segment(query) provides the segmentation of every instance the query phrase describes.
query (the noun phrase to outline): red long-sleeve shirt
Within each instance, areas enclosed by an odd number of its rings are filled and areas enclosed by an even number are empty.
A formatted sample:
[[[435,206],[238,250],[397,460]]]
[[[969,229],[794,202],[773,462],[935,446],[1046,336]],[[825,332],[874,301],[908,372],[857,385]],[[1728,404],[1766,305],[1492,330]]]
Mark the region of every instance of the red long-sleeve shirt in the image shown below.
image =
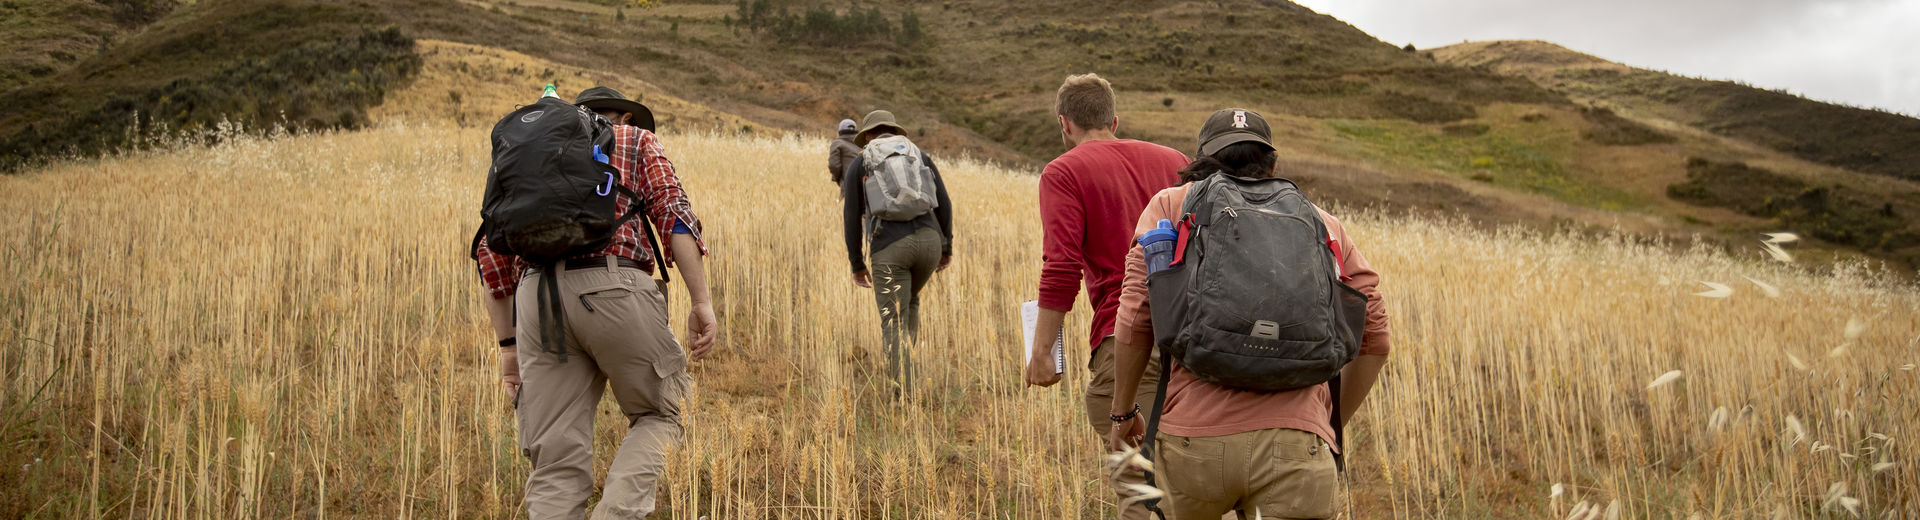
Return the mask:
[[[1103,339],[1113,334],[1127,254],[1134,236],[1134,225],[1152,195],[1178,183],[1178,171],[1189,162],[1185,155],[1168,147],[1135,140],[1106,140],[1084,142],[1046,165],[1040,178],[1038,196],[1043,229],[1043,265],[1039,285],[1038,306],[1062,312],[1071,310],[1083,278],[1094,314],[1089,339],[1092,348],[1098,348]]]

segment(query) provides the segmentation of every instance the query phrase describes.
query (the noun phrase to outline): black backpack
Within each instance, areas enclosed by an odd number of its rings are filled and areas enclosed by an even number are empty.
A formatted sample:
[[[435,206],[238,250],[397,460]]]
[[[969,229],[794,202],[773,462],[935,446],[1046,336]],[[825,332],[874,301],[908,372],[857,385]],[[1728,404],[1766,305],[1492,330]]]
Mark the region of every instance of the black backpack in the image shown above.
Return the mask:
[[[510,112],[495,125],[491,134],[492,160],[481,208],[482,222],[476,234],[471,254],[476,255],[481,236],[494,253],[518,257],[551,273],[559,261],[595,253],[608,246],[619,227],[642,213],[647,201],[623,185],[621,172],[607,161],[614,135],[612,123],[587,109],[550,96]],[[545,276],[541,285],[540,310],[546,314],[543,342],[565,362],[564,323],[555,276]],[[657,266],[664,266],[652,227],[642,220]],[[626,214],[617,214],[616,196],[630,197],[633,201]]]
[[[1174,359],[1203,381],[1230,388],[1269,392],[1285,391],[1331,382],[1335,439],[1338,445],[1341,427],[1338,415],[1339,372],[1358,355],[1368,297],[1342,282],[1340,259],[1319,212],[1288,179],[1248,179],[1217,173],[1193,184],[1184,201],[1174,265],[1148,276],[1154,339],[1162,357],[1162,372],[1146,435],[1149,458]]]

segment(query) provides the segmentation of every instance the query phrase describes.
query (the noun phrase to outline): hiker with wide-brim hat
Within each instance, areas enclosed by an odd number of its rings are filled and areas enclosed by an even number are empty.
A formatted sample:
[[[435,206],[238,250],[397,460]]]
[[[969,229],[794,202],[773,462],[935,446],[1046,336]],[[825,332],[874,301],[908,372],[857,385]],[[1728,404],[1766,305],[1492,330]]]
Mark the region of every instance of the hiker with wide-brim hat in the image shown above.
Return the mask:
[[[887,134],[904,135],[905,131],[896,121],[895,117],[890,111],[882,110],[875,110],[866,115],[863,119],[854,139],[854,144],[865,147],[874,137]]]
[[[875,289],[889,371],[895,397],[910,391],[916,375],[908,348],[917,334],[920,293],[936,271],[943,270],[951,263],[953,234],[952,204],[933,160],[909,140],[890,111],[875,110],[864,117],[854,140],[863,150],[846,169],[842,182],[844,236],[856,286]],[[871,272],[862,249],[863,243],[871,243]]]
[[[520,452],[530,461],[522,502],[529,519],[582,519],[595,496],[596,481],[605,483],[594,505],[594,518],[645,518],[655,510],[669,451],[683,437],[682,407],[693,381],[686,368],[715,349],[718,326],[705,273],[703,227],[644,106],[609,88],[595,87],[579,94],[575,102],[613,121],[599,161],[618,170],[617,184],[599,185],[586,193],[616,197],[609,215],[631,215],[617,221],[604,243],[588,253],[539,264],[491,250],[483,235],[475,246],[474,259],[486,293],[485,304],[499,344],[502,384],[513,400]],[[601,479],[596,479],[594,454],[596,408],[607,391],[620,408],[627,429]],[[669,325],[665,272],[676,267],[688,301],[684,340],[677,339]],[[538,332],[563,325],[565,338],[553,342]],[[656,244],[649,227],[669,234]],[[534,311],[559,306],[553,313]]]
[[[598,112],[605,110],[611,110],[628,114],[628,117],[617,119],[615,123],[623,123],[652,132],[656,131],[654,117],[650,110],[638,101],[638,98],[629,99],[617,90],[604,86],[596,86],[583,91],[576,97],[574,104]]]

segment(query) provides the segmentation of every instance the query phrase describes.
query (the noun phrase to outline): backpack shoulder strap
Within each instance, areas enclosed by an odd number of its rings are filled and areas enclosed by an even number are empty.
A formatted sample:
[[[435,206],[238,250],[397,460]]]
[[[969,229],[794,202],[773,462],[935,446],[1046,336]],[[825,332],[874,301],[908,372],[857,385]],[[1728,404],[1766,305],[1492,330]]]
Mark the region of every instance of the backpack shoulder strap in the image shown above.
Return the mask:
[[[1157,452],[1156,447],[1159,421],[1164,408],[1168,386],[1171,375],[1172,356],[1162,353],[1160,377],[1156,383],[1156,391],[1142,442],[1142,456],[1152,463]],[[1160,498],[1141,501],[1143,506],[1162,520],[1166,520],[1166,514],[1159,508]],[[1156,471],[1147,471],[1146,476],[1146,484],[1151,487],[1156,487]],[[1161,467],[1155,463],[1156,468]]]
[[[629,189],[622,183],[615,183],[615,189],[620,195],[628,197],[633,201],[628,210],[613,223],[613,229],[617,230],[628,222],[637,218],[645,234],[655,262],[655,267],[663,282],[671,282],[662,250],[651,220],[644,217],[644,211],[649,203],[648,199]]]

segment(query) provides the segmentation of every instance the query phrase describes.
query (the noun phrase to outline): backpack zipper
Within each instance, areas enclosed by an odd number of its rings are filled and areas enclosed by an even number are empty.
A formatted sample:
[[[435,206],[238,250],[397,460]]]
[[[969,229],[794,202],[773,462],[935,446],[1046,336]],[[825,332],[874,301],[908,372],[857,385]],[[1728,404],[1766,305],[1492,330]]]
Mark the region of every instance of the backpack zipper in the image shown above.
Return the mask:
[[[1237,208],[1233,206],[1227,206],[1218,212],[1229,217],[1237,218],[1240,209],[1282,218],[1290,218],[1305,221],[1305,219],[1296,215],[1291,215],[1267,209],[1254,207],[1241,208]]]

